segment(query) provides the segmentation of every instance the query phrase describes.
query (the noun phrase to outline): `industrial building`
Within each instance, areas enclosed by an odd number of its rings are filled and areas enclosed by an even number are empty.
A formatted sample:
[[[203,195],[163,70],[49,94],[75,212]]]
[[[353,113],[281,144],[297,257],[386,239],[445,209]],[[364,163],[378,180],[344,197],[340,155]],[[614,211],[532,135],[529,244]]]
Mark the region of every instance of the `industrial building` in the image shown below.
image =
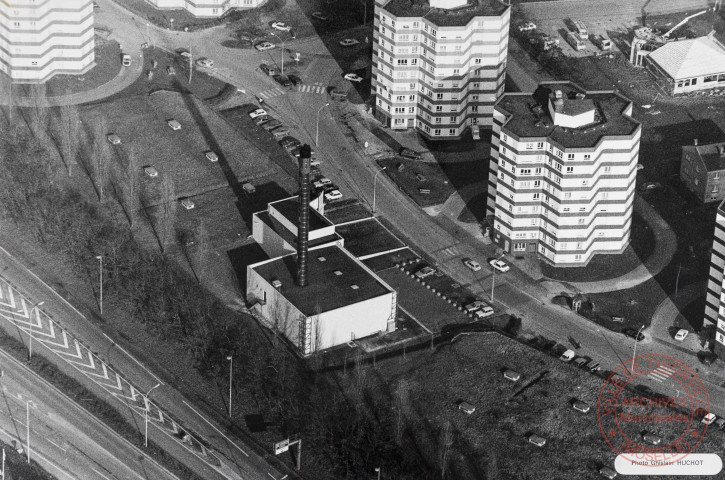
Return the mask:
[[[42,83],[57,74],[83,74],[94,66],[94,17],[92,0],[16,0],[11,3],[0,1],[0,69],[16,83]]]
[[[714,352],[721,358],[725,358],[725,292],[723,283],[725,276],[725,200],[718,208],[716,219],[711,258],[709,274],[704,317],[705,322],[710,322],[716,326],[715,343]]]
[[[253,219],[253,237],[271,259],[247,266],[246,300],[251,312],[268,327],[280,333],[304,356],[365,337],[395,330],[397,311],[397,293],[384,281],[361,261],[343,247],[342,237],[335,232],[335,226],[319,213],[321,198],[310,200],[309,173],[310,169],[309,146],[305,153],[301,153],[300,195],[270,203],[266,211],[255,213]]]
[[[422,135],[430,139],[459,139],[467,129],[473,126],[490,128],[492,124],[493,106],[504,90],[510,14],[510,7],[493,0],[376,0],[373,40],[373,62],[371,87],[376,118],[392,129],[415,129]]]
[[[701,202],[708,203],[725,199],[725,143],[716,143],[699,146],[696,139],[695,144],[683,147],[680,173],[680,177],[683,183]]]
[[[500,248],[517,256],[535,254],[548,263],[563,266],[583,266],[597,253],[621,253],[629,243],[640,138],[641,124],[632,118],[632,102],[616,92],[608,91],[587,92],[572,82],[545,82],[533,93],[506,93],[495,106],[487,206],[487,215],[493,218],[493,240]]]
[[[160,9],[183,9],[197,17],[221,17],[233,8],[253,8],[265,3],[266,0],[146,0],[147,2]]]

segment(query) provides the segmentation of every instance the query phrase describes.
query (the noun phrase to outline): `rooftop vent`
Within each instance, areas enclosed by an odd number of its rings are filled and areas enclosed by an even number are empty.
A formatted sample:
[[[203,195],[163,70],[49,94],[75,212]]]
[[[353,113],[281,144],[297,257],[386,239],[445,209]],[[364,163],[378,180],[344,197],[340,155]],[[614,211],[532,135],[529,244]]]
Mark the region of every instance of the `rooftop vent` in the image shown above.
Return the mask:
[[[273,287],[277,289],[281,288],[282,284],[283,283],[279,280],[276,279],[271,282],[271,283]]]
[[[725,145],[722,144],[718,146],[718,151],[720,156],[725,156]]]
[[[318,256],[318,261],[323,262],[327,261],[326,260],[326,257],[322,256]]]
[[[359,288],[360,287],[356,284],[353,284],[349,287],[354,290],[358,290]]]
[[[693,142],[694,146],[698,146],[698,140],[696,137]]]
[[[340,276],[342,275],[342,271],[338,270],[335,270],[334,273],[336,276]]]
[[[555,98],[558,99],[563,99],[563,94],[561,90],[556,90],[555,93]]]

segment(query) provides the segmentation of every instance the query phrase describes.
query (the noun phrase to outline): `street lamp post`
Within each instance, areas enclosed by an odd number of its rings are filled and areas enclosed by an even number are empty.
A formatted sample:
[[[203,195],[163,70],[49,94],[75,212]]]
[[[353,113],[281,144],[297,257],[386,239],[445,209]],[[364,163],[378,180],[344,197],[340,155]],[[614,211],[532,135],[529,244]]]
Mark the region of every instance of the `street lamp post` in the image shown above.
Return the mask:
[[[230,361],[229,384],[229,416],[231,419],[232,413],[232,390],[233,368],[233,357],[234,356],[230,355],[225,358]]]
[[[100,314],[103,315],[103,257],[104,256],[100,255],[95,258],[99,260],[99,306]]]
[[[381,469],[380,467],[376,467],[375,470],[376,473],[377,471],[377,480],[380,480],[381,478]]]
[[[496,269],[494,266],[493,271],[492,279],[491,296],[491,301],[493,304],[494,300],[494,296],[495,278]],[[505,256],[505,251],[503,254],[495,260],[499,260]]]
[[[45,303],[42,301],[33,306],[30,313],[29,320],[29,353],[28,362],[32,357],[32,338],[33,320],[32,318],[34,313],[39,317],[38,311],[37,309]]]
[[[283,40],[276,34],[272,32],[269,32],[269,34],[275,36],[281,43],[281,49],[282,53],[281,58],[281,74],[284,75],[284,65],[285,47],[284,49],[285,40]],[[289,37],[292,38],[296,38],[293,36]]]
[[[631,374],[634,375],[634,361],[636,354],[636,349],[638,341],[639,336],[641,332],[645,327],[645,325],[642,325],[638,331],[636,336],[635,337],[635,342],[633,352],[631,371]]]
[[[372,211],[373,215],[375,214],[376,210],[376,181],[377,177],[382,171],[386,170],[387,167],[382,167],[376,172],[374,176],[373,187],[373,198]]]
[[[145,447],[148,448],[148,418],[149,406],[149,402],[148,398],[152,391],[153,390],[161,385],[161,383],[157,383],[155,386],[150,389],[144,397],[145,403]]]
[[[26,436],[27,458],[27,462],[30,463],[30,456],[31,452],[30,443],[30,425],[29,404],[30,400],[26,401]]]
[[[319,122],[320,114],[322,109],[329,106],[329,102],[319,108],[317,113],[316,122],[316,128],[315,147],[319,146],[318,145],[319,137]]]

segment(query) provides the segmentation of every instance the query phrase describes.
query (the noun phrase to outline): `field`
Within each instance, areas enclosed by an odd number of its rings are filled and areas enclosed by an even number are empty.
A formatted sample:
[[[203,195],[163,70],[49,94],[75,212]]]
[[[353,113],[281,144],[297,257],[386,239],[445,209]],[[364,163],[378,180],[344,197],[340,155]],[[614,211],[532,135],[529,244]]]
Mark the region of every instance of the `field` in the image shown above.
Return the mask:
[[[611,466],[616,455],[605,442],[599,427],[596,408],[604,380],[495,333],[463,335],[451,344],[438,347],[433,354],[426,350],[408,354],[405,360],[399,357],[377,362],[371,389],[393,397],[395,385],[404,385],[406,393],[404,405],[407,440],[428,459],[430,469],[439,471],[444,464],[449,473],[445,477],[463,480],[548,478],[579,480],[583,478],[597,478],[597,470],[602,466]],[[696,452],[719,452],[724,435],[716,429],[710,429]],[[675,440],[674,432],[662,427],[650,429],[662,436],[665,444]],[[542,449],[527,442],[527,436],[532,433],[543,437],[548,441]],[[586,414],[573,410],[571,404],[575,399],[587,402],[592,409]],[[511,369],[523,374],[517,383],[502,378],[503,369]],[[456,408],[461,400],[476,406],[476,411],[469,415]],[[451,445],[445,464],[442,460],[446,444]]]

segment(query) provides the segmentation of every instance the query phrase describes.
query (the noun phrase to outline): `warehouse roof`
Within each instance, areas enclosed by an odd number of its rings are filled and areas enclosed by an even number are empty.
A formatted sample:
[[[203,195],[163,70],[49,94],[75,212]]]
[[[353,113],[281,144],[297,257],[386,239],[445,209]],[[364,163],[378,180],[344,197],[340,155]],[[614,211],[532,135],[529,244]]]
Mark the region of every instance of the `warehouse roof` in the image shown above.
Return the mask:
[[[715,39],[708,36],[693,39],[671,42],[667,43],[650,54],[649,59],[654,62],[671,77],[676,80],[719,73],[725,73],[725,47]]]

